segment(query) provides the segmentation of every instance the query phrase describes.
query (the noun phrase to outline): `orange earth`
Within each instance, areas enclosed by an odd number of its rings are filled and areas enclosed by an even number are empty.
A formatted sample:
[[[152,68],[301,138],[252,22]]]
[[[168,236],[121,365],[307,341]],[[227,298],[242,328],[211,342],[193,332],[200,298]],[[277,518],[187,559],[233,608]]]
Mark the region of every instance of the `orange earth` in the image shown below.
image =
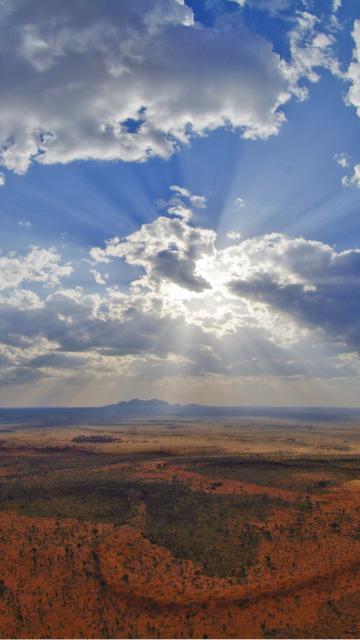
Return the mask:
[[[191,454],[191,437],[186,454],[173,451],[167,458],[158,453],[134,459],[127,451],[122,459],[107,458],[115,453],[102,447],[74,448],[69,440],[68,449],[52,448],[40,438],[26,449],[25,434],[5,443],[0,460],[0,488],[3,493],[0,504],[0,636],[4,638],[279,638],[355,638],[360,636],[360,461],[355,456],[329,459],[309,456],[300,460],[295,454],[282,454],[281,464],[290,462],[295,467],[277,467],[279,455],[260,454],[255,458],[233,458],[229,469],[227,453],[201,457],[197,445]],[[251,516],[236,529],[236,512],[232,511],[227,521],[226,536],[221,540],[222,554],[231,553],[233,537],[243,535],[247,526],[257,533],[257,548],[243,578],[206,573],[202,562],[172,553],[171,540],[168,548],[152,541],[147,529],[147,518],[152,502],[140,501],[125,524],[102,520],[97,510],[94,517],[82,516],[83,496],[79,496],[79,517],[70,517],[59,497],[54,498],[58,511],[54,517],[51,493],[44,508],[43,487],[67,487],[65,479],[74,472],[76,483],[85,475],[87,480],[107,489],[121,476],[123,482],[142,482],[141,487],[184,487],[188,492],[218,500],[232,496],[253,498],[263,496],[274,502],[264,517]],[[39,491],[36,504],[29,506],[29,498],[18,497],[19,480],[31,492]],[[259,462],[272,468],[275,462],[274,480],[259,476]],[[29,461],[40,458],[49,465],[43,469],[29,467]],[[234,477],[243,463],[249,477]],[[206,551],[209,555],[219,552],[211,544]],[[209,460],[217,464],[214,473],[208,467]],[[77,455],[80,461],[78,468],[74,462]],[[56,469],[51,468],[56,458]]]

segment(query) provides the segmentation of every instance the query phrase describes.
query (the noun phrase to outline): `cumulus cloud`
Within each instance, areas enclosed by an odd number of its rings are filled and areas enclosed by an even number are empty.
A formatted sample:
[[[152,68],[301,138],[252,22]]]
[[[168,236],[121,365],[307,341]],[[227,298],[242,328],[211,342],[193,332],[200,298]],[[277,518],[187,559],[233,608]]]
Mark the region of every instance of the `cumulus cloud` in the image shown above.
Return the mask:
[[[353,175],[349,176],[345,176],[342,178],[342,182],[343,186],[347,187],[352,186],[356,186],[360,189],[360,164],[356,164],[353,169]]]
[[[24,174],[32,161],[47,164],[84,159],[143,161],[152,156],[167,157],[194,135],[202,135],[223,125],[237,130],[246,138],[265,138],[277,132],[284,117],[279,107],[289,98],[287,78],[279,57],[265,39],[249,31],[244,25],[207,28],[195,23],[192,9],[179,0],[120,2],[113,0],[99,0],[89,7],[79,3],[14,0],[0,4],[0,18],[2,23],[1,56],[8,61],[7,73],[3,76],[0,121],[1,163],[10,170]]]
[[[157,199],[155,202],[158,208],[167,210],[168,214],[186,220],[190,220],[193,214],[193,209],[201,209],[206,207],[207,202],[205,196],[196,195],[192,194],[187,188],[173,185],[169,188],[174,194],[168,199]]]
[[[245,200],[241,197],[237,197],[234,202],[237,206],[242,208],[245,207]]]
[[[271,15],[276,15],[276,14],[286,10],[290,7],[294,0],[229,0],[238,4],[242,7],[248,5],[255,8],[268,13]]]
[[[0,375],[8,384],[27,384],[42,378],[60,380],[74,377],[74,367],[76,367],[76,379],[113,378],[119,374],[138,379],[157,380],[170,376],[205,376],[240,377],[263,376],[294,377],[316,375],[331,377],[354,375],[350,362],[338,362],[337,352],[329,354],[322,348],[305,341],[290,348],[273,339],[270,331],[264,326],[247,324],[220,336],[206,329],[206,321],[203,327],[186,321],[180,316],[176,318],[156,312],[155,307],[148,311],[142,310],[140,300],[136,305],[127,297],[108,294],[99,301],[96,297],[64,290],[50,296],[41,308],[18,310],[2,305],[0,309],[0,327],[2,334],[7,336],[7,344],[0,347],[4,355]],[[307,350],[315,359],[309,363],[305,358]]]
[[[109,262],[113,257],[122,258],[130,265],[142,267],[145,273],[144,278],[136,283],[160,287],[163,282],[168,281],[187,290],[199,292],[210,287],[206,279],[197,272],[197,262],[201,257],[210,256],[214,253],[215,232],[209,229],[195,228],[189,224],[192,213],[191,209],[185,206],[179,198],[175,203],[170,200],[168,204],[168,212],[172,217],[161,216],[151,223],[143,225],[139,230],[122,239],[115,237],[108,241],[105,248],[92,248],[91,253],[92,259],[96,262]],[[177,193],[191,202],[193,206],[199,207],[198,196],[193,196],[188,190],[177,187],[171,187]]]
[[[355,108],[359,117],[360,117],[360,21],[358,18],[354,23],[352,35],[354,41],[353,58],[347,71],[346,77],[350,84],[350,88],[347,95],[347,103]]]
[[[272,378],[296,379],[316,376],[326,379],[356,376],[360,346],[359,282],[360,250],[337,252],[325,243],[273,234],[242,240],[240,234],[233,232],[230,245],[218,248],[216,231],[195,225],[193,218],[173,215],[170,211],[123,238],[110,238],[104,246],[92,248],[89,272],[99,284],[108,284],[90,293],[76,283],[76,275],[53,249],[32,248],[23,257],[13,254],[0,257],[0,379],[13,386],[65,380],[83,381],[131,379],[149,384],[156,380],[177,376],[192,378],[209,376],[220,380]],[[128,288],[118,287],[112,278],[123,261],[135,269]],[[181,187],[176,192],[179,203],[191,201],[192,193]],[[109,281],[100,272],[100,267],[112,262]],[[71,288],[65,288],[60,280],[71,274]]]
[[[297,94],[300,99],[306,98],[308,93],[306,87],[298,87],[298,83],[301,78],[305,78],[314,83],[320,80],[319,70],[324,68],[328,70],[337,77],[343,77],[339,63],[334,53],[335,38],[330,33],[326,33],[322,29],[321,20],[313,14],[307,11],[298,11],[294,28],[289,32],[290,60],[286,67],[290,82],[293,86],[293,91]]]
[[[94,248],[91,253],[94,261],[107,261],[119,258],[143,268],[143,275],[133,283],[134,290],[151,300],[154,295],[161,293],[161,308],[219,336],[237,331],[240,326],[262,326],[278,340],[291,342],[303,330],[318,329],[344,343],[350,349],[360,349],[360,326],[353,322],[358,313],[354,306],[360,292],[357,274],[360,264],[360,250],[338,252],[324,243],[277,234],[242,241],[239,233],[228,234],[233,243],[223,249],[216,248],[216,234],[212,230],[193,227],[191,220],[175,220],[161,216],[152,223],[142,226],[140,230],[123,239],[113,238],[103,248]],[[176,285],[180,291],[175,291],[171,285]],[[296,325],[289,326],[287,318]],[[276,318],[270,309],[277,310]]]
[[[229,284],[230,290],[238,296],[262,303],[292,317],[301,325],[320,328],[349,347],[360,352],[360,295],[360,285],[358,275],[360,267],[360,250],[350,250],[337,253],[331,246],[322,243],[298,238],[292,239],[280,234],[273,234],[261,238],[242,242],[244,252],[237,268],[239,276],[232,279]],[[233,256],[237,249],[232,249]]]
[[[231,240],[239,240],[241,237],[241,233],[239,232],[231,231],[227,233],[227,238]]]
[[[342,167],[343,168],[345,168],[349,167],[349,158],[347,154],[343,153],[336,153],[334,156],[334,158],[338,165]]]
[[[186,199],[192,207],[198,209],[203,209],[206,205],[206,199],[204,196],[196,195],[192,194],[189,190],[183,187],[181,187],[174,185],[169,188],[173,191],[179,196]]]
[[[13,252],[7,255],[0,255],[0,290],[16,287],[23,282],[38,282],[49,286],[58,284],[62,278],[70,275],[73,269],[70,264],[61,264],[61,257],[55,248],[45,249],[34,245],[27,254],[20,256]]]
[[[90,269],[90,273],[93,277],[96,284],[98,284],[102,285],[106,284],[107,277],[108,277],[106,273],[104,276],[101,273],[95,269]]]
[[[224,335],[250,323],[260,324],[275,335],[292,338],[293,331],[284,328],[289,316],[298,325],[297,332],[310,327],[319,328],[347,344],[349,348],[360,349],[360,326],[353,322],[359,316],[354,306],[360,292],[357,274],[360,267],[360,250],[337,252],[331,247],[320,242],[274,234],[242,241],[239,233],[228,234],[233,243],[223,249],[216,248],[216,235],[214,231],[193,226],[191,220],[177,220],[161,216],[152,223],[144,225],[136,232],[123,239],[115,238],[109,240],[104,248],[94,248],[91,252],[92,258],[98,262],[120,258],[143,269],[143,275],[133,282],[134,290],[146,297],[161,293],[162,309],[184,317],[209,331]],[[279,310],[281,316],[271,319],[265,307]],[[244,306],[237,306],[233,293],[239,296]],[[263,303],[262,307],[253,306],[253,301]],[[180,291],[175,291],[171,285],[176,285]]]

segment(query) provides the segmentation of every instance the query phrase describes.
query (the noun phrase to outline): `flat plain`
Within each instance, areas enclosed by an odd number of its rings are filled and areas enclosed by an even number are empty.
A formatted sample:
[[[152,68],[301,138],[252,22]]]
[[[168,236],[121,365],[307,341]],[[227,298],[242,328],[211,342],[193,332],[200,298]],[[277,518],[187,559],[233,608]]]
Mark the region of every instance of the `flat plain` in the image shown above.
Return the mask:
[[[176,420],[125,422],[113,425],[27,426],[22,424],[0,425],[0,636],[4,638],[212,638],[355,638],[360,636],[360,426],[356,422],[328,423],[267,419],[240,419],[224,421]]]

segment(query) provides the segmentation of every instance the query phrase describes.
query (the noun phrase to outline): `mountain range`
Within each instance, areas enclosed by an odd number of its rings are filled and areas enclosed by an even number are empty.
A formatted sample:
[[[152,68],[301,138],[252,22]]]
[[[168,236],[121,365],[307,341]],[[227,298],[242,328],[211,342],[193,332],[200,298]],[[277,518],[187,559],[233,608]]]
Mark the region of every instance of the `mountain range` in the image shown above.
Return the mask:
[[[41,407],[19,408],[0,408],[0,424],[22,424],[54,426],[60,424],[77,424],[81,423],[100,424],[114,423],[120,421],[137,420],[176,419],[221,419],[247,417],[315,421],[349,421],[360,420],[360,408],[324,407],[285,407],[263,406],[215,406],[196,404],[173,404],[157,399],[142,400],[138,398],[105,406],[93,407]]]

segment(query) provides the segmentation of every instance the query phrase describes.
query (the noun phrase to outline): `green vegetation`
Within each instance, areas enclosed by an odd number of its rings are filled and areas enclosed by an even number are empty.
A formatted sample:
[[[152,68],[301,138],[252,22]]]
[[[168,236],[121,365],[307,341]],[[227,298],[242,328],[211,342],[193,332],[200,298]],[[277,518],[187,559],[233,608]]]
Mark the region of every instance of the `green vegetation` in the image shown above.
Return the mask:
[[[36,475],[50,473],[57,470],[70,469],[92,468],[124,461],[124,456],[116,454],[100,453],[78,449],[76,447],[50,448],[50,447],[37,450],[26,450],[25,454],[20,450],[14,452],[0,451],[0,466],[4,471],[5,475],[9,477],[14,476]]]
[[[116,524],[124,524],[133,516],[140,496],[136,483],[132,483],[120,480],[105,479],[101,476],[93,478],[73,475],[70,477],[52,476],[41,481],[37,480],[32,482],[16,481],[9,483],[5,483],[0,486],[0,510],[13,510],[18,511],[28,516],[66,518],[76,518],[82,520],[91,520],[103,522],[112,522]]]
[[[39,517],[69,518],[120,525],[127,524],[140,527],[144,535],[152,542],[166,548],[178,559],[188,559],[198,563],[201,572],[214,576],[229,576],[239,580],[245,579],[249,568],[256,561],[258,546],[261,538],[271,539],[271,534],[258,524],[264,523],[274,508],[288,508],[288,502],[266,495],[243,495],[196,491],[176,480],[171,482],[130,479],[126,467],[106,468],[113,462],[125,461],[136,466],[139,456],[122,457],[115,455],[69,449],[36,452],[22,456],[20,452],[9,457],[9,469],[15,466],[19,471],[17,479],[12,478],[10,472],[0,483],[0,510],[16,511],[25,515]],[[210,484],[215,488],[228,478],[247,481],[258,485],[291,488],[311,493],[325,491],[336,483],[360,476],[359,461],[354,459],[330,461],[297,459],[292,461],[285,461],[260,458],[223,457],[214,459],[202,458],[191,462],[191,468],[213,479]],[[309,512],[313,510],[313,503],[308,493],[294,503],[298,511]]]
[[[0,510],[13,510],[28,516],[70,518],[118,524],[131,523],[140,505],[145,505],[144,534],[152,542],[165,547],[177,558],[193,560],[201,565],[202,571],[210,575],[231,576],[238,579],[245,578],[247,570],[255,560],[260,536],[256,522],[265,520],[273,506],[287,506],[283,501],[263,495],[250,496],[220,495],[193,491],[180,483],[130,481],[115,470],[95,475],[89,471],[73,471],[69,475],[56,474],[31,481],[27,480],[4,482],[0,485]]]
[[[6,587],[5,582],[3,579],[0,579],[0,597],[3,596],[6,591]]]
[[[160,485],[153,487],[146,500],[147,512],[145,535],[153,542],[168,548],[175,557],[190,559],[201,564],[205,573],[212,575],[245,578],[247,570],[255,560],[260,536],[258,529],[251,521],[263,521],[273,506],[283,502],[263,495],[253,496],[217,495],[191,491],[179,484],[175,483],[171,485]]]
[[[314,459],[287,461],[258,458],[227,457],[193,463],[191,469],[213,478],[238,480],[259,485],[308,492],[321,493],[343,482],[360,477],[360,461],[354,459],[337,461]]]

